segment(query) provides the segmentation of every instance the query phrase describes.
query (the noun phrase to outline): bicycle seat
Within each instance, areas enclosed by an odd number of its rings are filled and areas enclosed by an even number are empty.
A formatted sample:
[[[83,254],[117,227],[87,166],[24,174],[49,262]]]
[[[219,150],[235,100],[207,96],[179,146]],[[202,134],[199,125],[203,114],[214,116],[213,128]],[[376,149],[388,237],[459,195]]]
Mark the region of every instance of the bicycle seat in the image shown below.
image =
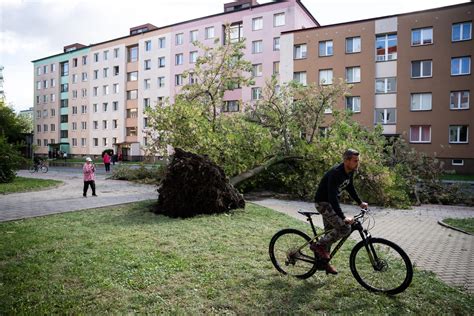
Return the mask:
[[[316,211],[306,211],[301,209],[297,211],[299,212],[297,213],[299,213],[305,216],[310,217],[313,215],[320,215],[320,213]]]

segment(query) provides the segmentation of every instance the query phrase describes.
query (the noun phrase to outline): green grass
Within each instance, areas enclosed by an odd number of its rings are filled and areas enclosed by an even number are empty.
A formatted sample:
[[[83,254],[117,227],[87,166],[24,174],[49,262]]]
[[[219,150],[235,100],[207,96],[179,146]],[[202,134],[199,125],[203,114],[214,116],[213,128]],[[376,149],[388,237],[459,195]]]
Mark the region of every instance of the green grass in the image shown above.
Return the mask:
[[[340,274],[335,277],[320,273],[304,281],[282,276],[273,268],[268,256],[268,244],[273,234],[281,228],[293,227],[308,231],[307,223],[250,203],[246,209],[214,216],[201,216],[190,219],[173,219],[148,212],[152,202],[142,202],[127,205],[68,213],[4,223],[0,223],[0,314],[148,314],[317,314],[444,314],[470,315],[474,309],[474,298],[441,282],[433,274],[416,270],[412,285],[403,293],[394,297],[371,293],[362,288],[351,275],[348,265],[350,245],[346,244],[334,260]]]
[[[474,175],[470,175],[452,174],[448,174],[441,176],[442,181],[443,180],[449,180],[466,181],[474,181]]]
[[[43,179],[16,177],[13,182],[9,183],[0,183],[0,194],[4,194],[33,191],[36,191],[52,187],[57,186],[62,183],[62,181]]]
[[[470,233],[474,235],[474,218],[455,219],[451,218],[448,218],[443,220],[443,222],[449,225],[460,229]]]

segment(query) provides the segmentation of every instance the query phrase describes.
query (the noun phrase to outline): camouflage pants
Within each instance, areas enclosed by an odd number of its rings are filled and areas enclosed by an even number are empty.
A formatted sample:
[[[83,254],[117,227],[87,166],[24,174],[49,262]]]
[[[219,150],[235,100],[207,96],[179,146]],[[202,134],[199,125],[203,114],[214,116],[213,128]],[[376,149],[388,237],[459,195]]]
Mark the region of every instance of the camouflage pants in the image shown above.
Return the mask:
[[[351,231],[351,225],[345,224],[343,219],[335,213],[335,212],[329,202],[316,202],[315,205],[318,212],[322,214],[325,231],[326,230],[334,228],[331,232],[323,236],[317,243],[324,246],[329,250],[333,243],[349,234]]]

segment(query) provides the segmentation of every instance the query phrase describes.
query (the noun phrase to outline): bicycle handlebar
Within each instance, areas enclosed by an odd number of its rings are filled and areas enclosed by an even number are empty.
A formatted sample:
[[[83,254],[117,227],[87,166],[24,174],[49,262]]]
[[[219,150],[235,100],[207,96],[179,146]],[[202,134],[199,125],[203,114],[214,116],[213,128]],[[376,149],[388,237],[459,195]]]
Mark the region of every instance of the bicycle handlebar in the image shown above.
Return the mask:
[[[354,216],[354,220],[361,218],[362,218],[366,215],[365,214],[369,212],[369,209],[361,209],[360,213]]]

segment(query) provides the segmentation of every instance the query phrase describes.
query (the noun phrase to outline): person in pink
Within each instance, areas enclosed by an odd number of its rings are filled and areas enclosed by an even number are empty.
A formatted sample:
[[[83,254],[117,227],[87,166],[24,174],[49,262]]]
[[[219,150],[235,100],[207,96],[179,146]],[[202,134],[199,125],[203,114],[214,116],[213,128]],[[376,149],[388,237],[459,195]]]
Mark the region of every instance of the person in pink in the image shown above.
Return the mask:
[[[110,170],[111,156],[106,152],[105,152],[103,157],[103,161],[105,166],[105,169],[106,173],[110,172]]]
[[[83,172],[84,178],[83,176],[84,182],[83,193],[83,197],[87,197],[87,193],[89,185],[91,186],[92,192],[92,196],[97,196],[96,194],[95,179],[95,166],[92,162],[92,160],[90,157],[86,157],[86,162],[83,167]]]

